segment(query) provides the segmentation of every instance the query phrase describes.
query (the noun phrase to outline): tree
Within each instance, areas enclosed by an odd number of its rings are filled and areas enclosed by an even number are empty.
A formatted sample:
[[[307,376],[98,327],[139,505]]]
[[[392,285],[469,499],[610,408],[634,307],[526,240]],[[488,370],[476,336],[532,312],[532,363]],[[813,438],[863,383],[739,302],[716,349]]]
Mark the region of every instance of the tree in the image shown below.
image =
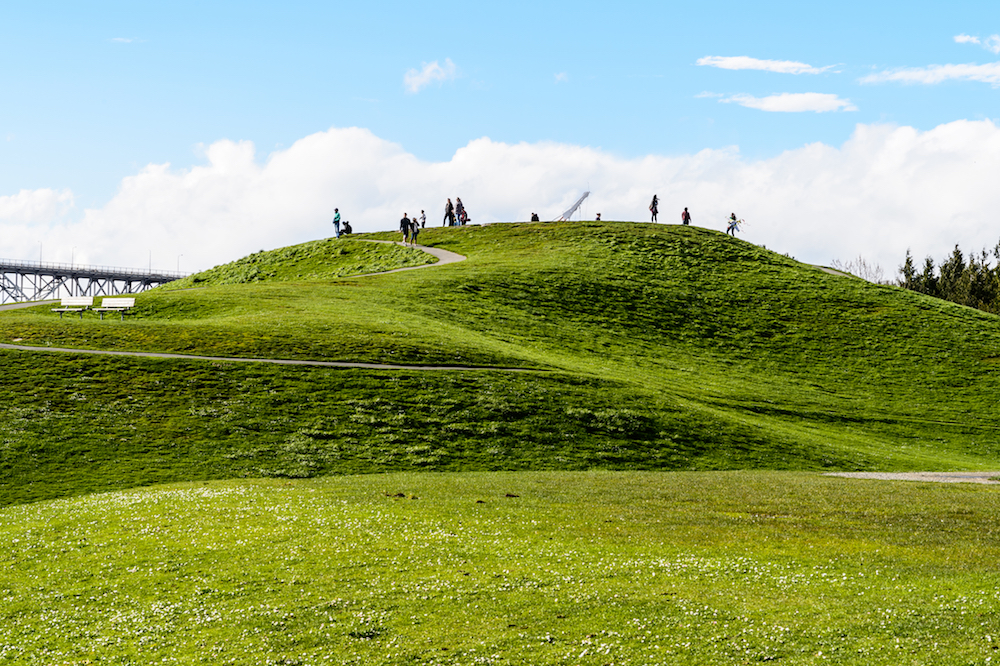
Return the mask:
[[[917,282],[918,277],[913,262],[912,256],[908,247],[904,263],[898,270],[901,277],[897,282],[898,285],[909,290],[916,290]]]
[[[933,260],[930,256],[926,256],[923,271],[916,282],[916,291],[935,297],[939,297],[938,279],[936,275],[935,265]]]
[[[968,277],[966,273],[966,265],[964,256],[957,243],[950,257],[941,265],[939,282],[938,287],[941,298],[955,302],[965,304],[968,299]]]

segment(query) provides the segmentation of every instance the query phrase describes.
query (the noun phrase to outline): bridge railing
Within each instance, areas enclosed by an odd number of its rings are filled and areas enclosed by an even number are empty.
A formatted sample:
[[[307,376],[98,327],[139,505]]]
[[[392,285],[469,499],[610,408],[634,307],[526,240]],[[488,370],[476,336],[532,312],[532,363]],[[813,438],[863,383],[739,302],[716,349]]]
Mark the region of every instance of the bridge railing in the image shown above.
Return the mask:
[[[121,267],[45,262],[6,259],[0,258],[0,272],[22,272],[72,274],[99,274],[103,276],[117,275],[122,277],[141,278],[155,278],[180,279],[191,274],[182,272],[147,269],[148,270]]]

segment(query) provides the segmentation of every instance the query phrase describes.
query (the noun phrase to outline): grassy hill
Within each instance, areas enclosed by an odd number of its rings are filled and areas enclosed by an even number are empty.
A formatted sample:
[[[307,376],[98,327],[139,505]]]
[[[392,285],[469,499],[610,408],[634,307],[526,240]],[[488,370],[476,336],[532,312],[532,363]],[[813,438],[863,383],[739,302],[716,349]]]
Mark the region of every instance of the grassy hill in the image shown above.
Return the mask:
[[[995,469],[1000,318],[917,294],[833,275],[719,233],[688,227],[606,222],[425,229],[420,241],[464,254],[465,262],[379,276],[348,276],[427,263],[425,253],[359,239],[315,242],[255,255],[139,296],[136,316],[125,321],[58,318],[43,307],[0,313],[0,344],[239,357],[384,362],[414,366],[401,371],[0,350],[0,664],[584,664],[950,664],[989,663],[1000,646],[999,497],[994,486],[859,481],[820,476],[817,470]],[[423,370],[425,365],[480,366],[478,370]]]
[[[136,316],[124,322],[54,317],[45,307],[0,313],[0,343],[271,358],[521,367],[529,371],[380,371],[64,355],[2,351],[5,381],[0,389],[0,503],[10,503],[167,481],[417,470],[981,469],[994,467],[1000,445],[996,433],[1000,318],[910,292],[839,277],[720,233],[695,228],[604,222],[506,225],[425,230],[420,241],[467,255],[462,263],[387,275],[349,278],[332,276],[427,261],[416,251],[354,240],[317,242],[253,257],[139,296]]]

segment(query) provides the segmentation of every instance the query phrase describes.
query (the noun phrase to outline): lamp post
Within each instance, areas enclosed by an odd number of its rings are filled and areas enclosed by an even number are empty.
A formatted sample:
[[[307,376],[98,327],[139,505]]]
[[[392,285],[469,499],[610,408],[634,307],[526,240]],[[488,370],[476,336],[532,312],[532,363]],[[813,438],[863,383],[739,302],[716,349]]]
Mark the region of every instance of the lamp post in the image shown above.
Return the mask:
[[[185,255],[181,254],[179,254],[177,258],[177,273],[180,273],[180,267],[179,269],[180,262],[180,258]]]

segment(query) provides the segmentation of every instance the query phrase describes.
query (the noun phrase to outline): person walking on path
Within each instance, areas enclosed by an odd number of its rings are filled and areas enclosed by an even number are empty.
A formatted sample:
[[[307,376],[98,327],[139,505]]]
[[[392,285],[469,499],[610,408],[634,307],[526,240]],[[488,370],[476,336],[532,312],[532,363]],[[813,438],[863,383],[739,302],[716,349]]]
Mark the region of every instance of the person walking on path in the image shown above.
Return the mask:
[[[735,232],[739,231],[739,225],[742,220],[737,220],[735,213],[731,213],[728,222],[727,233],[735,237]]]
[[[426,224],[426,217],[425,212],[422,208],[420,218],[420,224],[421,228],[424,228]]]
[[[415,215],[411,222],[410,241],[411,245],[416,245],[417,241],[418,234],[420,230],[420,223]]]
[[[686,206],[681,214],[682,224],[686,226],[690,224],[691,216]]]
[[[335,214],[333,219],[333,223],[335,232],[335,237],[339,239],[340,235],[340,227],[341,219],[338,208],[335,208]]]
[[[443,222],[443,226],[454,226],[455,220],[455,210],[450,198],[448,198],[446,204],[444,218]]]
[[[658,207],[658,196],[654,193],[649,209],[651,213],[651,223],[657,223]]]
[[[404,215],[400,222],[400,230],[403,234],[404,238],[404,243],[408,242],[411,232],[411,222],[406,213],[404,211]]]

